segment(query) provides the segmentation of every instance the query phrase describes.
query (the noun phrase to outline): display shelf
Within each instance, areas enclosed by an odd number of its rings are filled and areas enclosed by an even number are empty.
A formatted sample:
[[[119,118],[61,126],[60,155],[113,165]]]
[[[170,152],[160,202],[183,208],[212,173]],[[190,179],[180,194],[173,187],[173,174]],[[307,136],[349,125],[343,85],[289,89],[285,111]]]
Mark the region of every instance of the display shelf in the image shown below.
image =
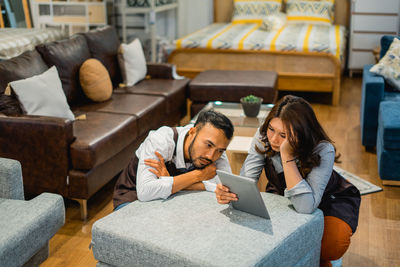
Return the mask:
[[[144,14],[149,17],[145,20],[148,25],[144,25],[149,28],[151,44],[151,61],[154,62],[156,61],[156,45],[157,13],[163,12],[171,10],[176,10],[176,14],[178,14],[177,10],[179,5],[178,0],[174,1],[161,1],[157,0],[139,1],[130,1],[131,3],[127,0],[120,0],[115,3],[118,9],[121,16],[122,28],[122,38],[123,42],[127,43],[127,15],[136,14]],[[175,28],[177,24],[177,16],[175,16]]]
[[[373,51],[380,45],[380,40],[383,35],[399,35],[399,23],[400,5],[399,0],[383,0],[379,1],[375,0],[352,0],[351,13],[350,36],[348,69],[351,77],[354,71],[362,71],[364,65],[376,63]]]
[[[65,30],[70,35],[83,31],[87,31],[95,26],[102,26],[107,24],[106,7],[106,1],[102,0],[94,1],[81,1],[67,0],[63,1],[49,0],[33,0],[32,2],[33,17],[34,23],[36,28],[54,27],[58,26]]]

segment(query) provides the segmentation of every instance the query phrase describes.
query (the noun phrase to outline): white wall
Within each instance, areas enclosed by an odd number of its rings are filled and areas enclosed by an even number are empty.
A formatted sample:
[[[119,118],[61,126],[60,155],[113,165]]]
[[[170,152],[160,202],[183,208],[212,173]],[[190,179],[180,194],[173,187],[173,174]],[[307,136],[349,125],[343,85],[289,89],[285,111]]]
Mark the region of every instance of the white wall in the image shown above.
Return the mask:
[[[213,0],[179,0],[178,23],[178,38],[182,37],[204,27],[212,23],[213,21]]]

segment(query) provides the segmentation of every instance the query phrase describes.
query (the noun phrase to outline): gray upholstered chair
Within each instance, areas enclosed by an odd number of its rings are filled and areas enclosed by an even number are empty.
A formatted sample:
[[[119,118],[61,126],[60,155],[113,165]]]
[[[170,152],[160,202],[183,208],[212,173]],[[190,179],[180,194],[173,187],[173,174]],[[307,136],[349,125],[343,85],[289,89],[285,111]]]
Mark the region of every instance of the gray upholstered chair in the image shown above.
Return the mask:
[[[21,166],[19,162],[11,159],[0,158],[0,266],[37,266],[47,259],[49,251],[49,241],[64,223],[65,219],[65,211],[63,199],[60,195],[47,193],[43,193],[32,200],[24,201],[24,195]]]

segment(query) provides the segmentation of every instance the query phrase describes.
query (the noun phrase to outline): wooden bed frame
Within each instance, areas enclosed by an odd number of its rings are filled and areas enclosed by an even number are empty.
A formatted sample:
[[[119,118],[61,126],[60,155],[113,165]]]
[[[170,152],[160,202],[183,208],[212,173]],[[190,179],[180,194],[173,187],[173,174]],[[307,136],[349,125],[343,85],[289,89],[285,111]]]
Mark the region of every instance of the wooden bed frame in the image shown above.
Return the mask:
[[[229,70],[265,70],[276,71],[278,75],[277,89],[283,91],[327,92],[332,94],[332,104],[336,106],[340,100],[340,90],[341,76],[345,60],[341,62],[333,55],[325,53],[312,52],[272,51],[247,51],[231,49],[227,50],[222,50],[202,48],[181,48],[173,51],[169,57],[169,62],[176,65],[179,74],[192,78],[201,72],[208,69]],[[233,9],[233,0],[214,0],[214,22],[230,22]],[[335,0],[335,24],[346,26],[347,29],[349,24],[350,5],[349,0]]]

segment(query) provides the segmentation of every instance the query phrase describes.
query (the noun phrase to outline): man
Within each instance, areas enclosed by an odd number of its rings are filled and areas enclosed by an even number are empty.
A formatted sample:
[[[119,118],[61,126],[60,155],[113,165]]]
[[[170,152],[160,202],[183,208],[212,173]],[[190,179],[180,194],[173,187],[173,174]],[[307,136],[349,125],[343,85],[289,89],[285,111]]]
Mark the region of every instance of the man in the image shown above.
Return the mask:
[[[183,127],[162,127],[155,131],[151,131],[148,136],[136,151],[135,156],[121,174],[114,189],[113,199],[115,211],[135,200],[146,201],[157,199],[167,199],[170,195],[183,190],[205,190],[214,192],[219,179],[216,175],[216,169],[232,172],[226,156],[225,151],[233,135],[233,125],[227,117],[220,113],[211,110],[200,113],[194,125],[190,124]]]

